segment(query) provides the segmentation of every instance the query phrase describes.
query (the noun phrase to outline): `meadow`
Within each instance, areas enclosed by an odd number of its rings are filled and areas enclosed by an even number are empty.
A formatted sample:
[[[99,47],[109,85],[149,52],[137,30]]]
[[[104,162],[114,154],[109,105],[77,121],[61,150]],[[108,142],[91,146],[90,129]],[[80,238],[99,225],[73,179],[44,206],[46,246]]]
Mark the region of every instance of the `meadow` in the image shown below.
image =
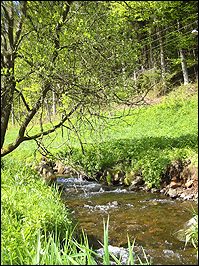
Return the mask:
[[[81,146],[74,132],[69,134],[66,129],[58,130],[49,137],[45,138],[49,151],[56,157],[68,158],[69,154],[73,165],[80,167],[87,173],[92,176],[108,167],[121,169],[126,172],[135,171],[142,171],[145,180],[149,186],[159,186],[159,181],[167,165],[176,160],[184,161],[191,159],[192,164],[198,167],[198,113],[197,84],[192,90],[191,84],[186,87],[182,86],[172,92],[160,103],[153,106],[146,106],[139,109],[131,110],[131,114],[117,120],[123,110],[113,111],[112,117],[105,122],[101,120],[94,121],[97,129],[97,134],[93,131],[89,131],[89,125],[84,121],[83,127],[80,127],[79,136],[84,144],[84,154],[82,154]],[[93,253],[88,246],[86,235],[80,244],[75,239],[75,234],[72,216],[60,199],[60,193],[56,186],[48,187],[43,183],[31,167],[33,162],[37,163],[41,156],[37,151],[36,141],[29,141],[21,144],[16,150],[4,157],[1,161],[1,237],[1,264],[68,264],[73,265],[96,264],[91,254]],[[6,143],[9,144],[17,135],[17,128],[10,126],[6,138]],[[110,264],[107,248],[105,248],[104,264]],[[105,246],[108,233],[105,226]],[[36,126],[31,130],[37,132],[38,127]],[[129,258],[133,265],[133,257]],[[51,125],[46,124],[46,128]],[[70,142],[65,141],[70,138]]]
[[[135,109],[131,110],[130,115],[124,115],[129,113],[129,110],[112,111],[112,117],[107,119],[92,118],[95,130],[91,129],[90,125],[86,120],[81,120],[74,118],[74,123],[79,130],[77,136],[74,131],[69,132],[67,128],[60,129],[50,135],[42,139],[48,149],[53,156],[65,159],[73,164],[78,169],[83,169],[85,173],[91,176],[95,176],[107,168],[119,168],[127,173],[133,171],[142,173],[149,187],[154,186],[158,187],[161,176],[166,168],[166,166],[176,160],[180,160],[185,161],[189,159],[197,168],[198,164],[198,112],[197,85],[195,84],[195,90],[182,86],[163,98],[162,102],[153,106],[145,106],[139,109]],[[38,163],[40,155],[36,150],[37,146],[34,140],[22,143],[12,154],[7,156],[13,160],[19,160],[25,164]],[[17,132],[16,128],[11,128],[8,132],[6,142],[8,145],[16,136]],[[38,132],[39,126],[34,126],[30,131],[34,133]],[[49,128],[52,124],[46,124],[44,127]],[[82,151],[79,139],[81,140],[84,153]],[[116,118],[122,116],[121,118]]]

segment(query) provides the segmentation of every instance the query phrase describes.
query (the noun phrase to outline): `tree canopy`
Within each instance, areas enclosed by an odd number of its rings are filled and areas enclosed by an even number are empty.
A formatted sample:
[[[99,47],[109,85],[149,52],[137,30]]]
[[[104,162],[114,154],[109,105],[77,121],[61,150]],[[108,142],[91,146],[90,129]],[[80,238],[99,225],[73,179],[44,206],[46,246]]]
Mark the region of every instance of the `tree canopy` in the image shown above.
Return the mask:
[[[60,1],[1,1],[1,79],[2,83],[1,94],[1,157],[15,150],[24,141],[40,139],[44,136],[50,134],[67,122],[71,125],[70,129],[75,130],[71,120],[71,116],[86,117],[103,116],[103,112],[116,105],[121,105],[130,110],[145,103],[145,96],[153,85],[151,81],[150,86],[138,86],[138,79],[140,74],[152,69],[161,71],[160,80],[165,78],[166,74],[174,72],[179,69],[181,60],[180,53],[185,54],[189,65],[197,65],[197,37],[190,32],[197,27],[197,1]],[[4,146],[7,126],[12,115],[17,122],[19,127],[18,135],[13,143]],[[40,124],[40,129],[35,135],[26,129],[34,120],[35,116]],[[50,129],[44,130],[43,125],[47,116],[52,125]],[[56,123],[51,121],[52,107],[53,113],[61,119]]]

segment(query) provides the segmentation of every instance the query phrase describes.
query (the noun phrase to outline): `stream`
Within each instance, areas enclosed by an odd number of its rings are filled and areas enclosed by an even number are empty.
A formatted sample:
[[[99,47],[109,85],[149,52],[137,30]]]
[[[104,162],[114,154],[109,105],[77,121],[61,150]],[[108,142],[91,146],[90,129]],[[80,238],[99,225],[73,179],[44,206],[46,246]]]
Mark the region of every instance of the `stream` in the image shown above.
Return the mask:
[[[66,179],[60,178],[56,181],[64,185],[65,189],[61,196],[67,208],[71,210],[73,219],[78,222],[78,228],[86,233],[88,237],[90,247],[101,255],[102,247],[99,242],[103,243],[103,219],[106,223],[109,215],[109,247],[111,252],[122,253],[122,264],[126,264],[128,257],[128,246],[127,233],[132,245],[134,238],[136,238],[133,253],[135,263],[139,263],[138,256],[144,262],[146,262],[142,248],[143,248],[148,259],[152,265],[197,265],[198,261],[195,248],[189,242],[184,250],[185,242],[179,241],[176,236],[175,232],[181,228],[183,224],[194,216],[187,208],[192,209],[191,204],[196,211],[198,208],[195,202],[184,201],[170,198],[159,193],[153,194],[149,192],[135,191],[129,191],[123,187],[110,187],[94,181],[80,181],[76,178],[70,178]]]

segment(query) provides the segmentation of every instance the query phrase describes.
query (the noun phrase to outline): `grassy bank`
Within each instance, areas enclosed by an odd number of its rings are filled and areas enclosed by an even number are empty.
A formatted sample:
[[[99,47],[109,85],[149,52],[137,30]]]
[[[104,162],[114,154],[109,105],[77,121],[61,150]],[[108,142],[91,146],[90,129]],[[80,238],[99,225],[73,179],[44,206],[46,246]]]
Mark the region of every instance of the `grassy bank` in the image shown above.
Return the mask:
[[[142,173],[149,187],[154,186],[158,187],[161,176],[168,165],[175,160],[187,161],[189,158],[196,167],[198,166],[198,103],[197,94],[189,95],[180,89],[163,99],[162,103],[149,107],[145,107],[133,110],[131,115],[118,120],[108,120],[109,128],[102,130],[101,138],[98,142],[91,145],[84,145],[84,151],[86,155],[82,155],[81,148],[77,144],[71,145],[72,155],[71,153],[73,163],[81,165],[85,172],[94,175],[98,173],[102,173],[105,168],[121,169],[128,173],[132,171]],[[62,157],[67,157],[69,153],[68,146],[62,146],[59,151]],[[117,116],[122,111],[113,113]]]
[[[99,134],[95,137],[89,134],[88,125],[85,123],[80,135],[83,142],[91,144],[84,144],[85,156],[81,154],[81,149],[76,134],[69,135],[72,142],[57,149],[52,148],[63,144],[61,130],[56,132],[57,138],[52,141],[53,133],[50,139],[46,138],[46,142],[50,142],[49,149],[53,154],[68,158],[69,152],[74,165],[80,165],[88,174],[95,174],[108,167],[115,168],[119,167],[127,172],[134,171],[142,171],[144,178],[148,184],[158,186],[161,175],[168,164],[175,160],[191,160],[197,167],[198,155],[198,104],[197,93],[180,88],[169,95],[158,105],[132,110],[131,116],[127,116],[121,119],[109,119],[106,123],[109,127],[99,127]],[[72,217],[59,198],[59,193],[55,187],[48,187],[42,182],[31,168],[30,163],[42,156],[35,152],[36,146],[35,141],[23,142],[14,152],[2,159],[1,178],[1,205],[1,246],[2,250],[1,263],[6,264],[94,264],[86,237],[80,245],[72,238],[73,228]],[[10,128],[6,137],[7,144],[14,140],[17,135],[17,128]],[[123,111],[113,111],[113,118]],[[64,136],[67,136],[68,132],[64,130]],[[107,254],[104,263],[108,262]],[[36,133],[37,127],[33,128]]]
[[[98,265],[97,261],[101,260],[104,265],[111,265],[111,261],[115,261],[118,265],[121,261],[114,257],[108,250],[108,220],[106,228],[104,223],[104,242],[105,254],[102,256],[97,255],[89,246],[87,236],[83,234],[82,240],[77,241],[74,234],[75,225],[73,224],[71,215],[59,198],[60,194],[55,186],[49,187],[36,177],[34,172],[21,163],[11,160],[4,160],[1,172],[1,190],[2,194],[1,201],[1,265]],[[130,251],[129,260],[133,266],[134,260]],[[128,239],[128,244],[129,250],[133,250],[134,242],[132,247]],[[149,263],[146,256],[147,265]]]
[[[45,233],[49,234],[55,231],[55,227],[59,233],[63,234],[58,236],[63,240],[66,235],[70,236],[72,232],[72,220],[68,211],[60,201],[59,199],[59,195],[55,188],[48,187],[35,176],[31,169],[26,167],[23,163],[8,160],[3,163],[1,173],[1,253],[2,251],[1,262],[4,264],[29,264],[32,257],[32,264],[35,258],[38,230],[41,232],[41,239],[43,240]]]
[[[197,88],[191,85],[188,87],[182,86],[163,98],[162,102],[156,105],[132,110],[131,115],[119,119],[109,119],[105,122],[102,118],[95,121],[96,128],[98,129],[97,133],[89,130],[90,128],[86,121],[82,121],[82,127],[74,119],[74,123],[79,129],[79,137],[73,132],[68,132],[66,128],[63,128],[63,139],[61,129],[43,139],[47,145],[51,153],[55,155],[60,155],[64,158],[71,159],[74,165],[79,165],[87,174],[94,175],[107,167],[114,168],[121,168],[127,173],[131,171],[141,171],[145,180],[149,186],[153,185],[158,186],[161,175],[168,164],[175,160],[180,159],[184,161],[190,159],[197,167],[198,157],[198,109]],[[10,156],[14,160],[19,160],[29,164],[35,160],[35,154],[37,159],[41,156],[38,152],[34,153],[37,144],[33,141],[23,142]],[[17,136],[17,129],[10,129],[6,138],[6,144],[10,143]],[[120,111],[112,111],[112,118],[119,116],[126,112]],[[85,155],[82,154],[81,147],[79,143],[78,137],[80,138],[83,144]],[[38,127],[35,126],[32,130],[36,133]],[[51,126],[47,123],[46,127]]]

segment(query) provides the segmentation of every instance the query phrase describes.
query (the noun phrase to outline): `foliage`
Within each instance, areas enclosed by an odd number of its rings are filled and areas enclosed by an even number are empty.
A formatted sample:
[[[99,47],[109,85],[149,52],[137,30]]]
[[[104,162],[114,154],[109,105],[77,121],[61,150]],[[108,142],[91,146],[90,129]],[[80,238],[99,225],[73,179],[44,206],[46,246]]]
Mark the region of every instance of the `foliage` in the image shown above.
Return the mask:
[[[149,88],[154,87],[155,84],[157,89],[157,87],[158,87],[160,91],[160,84],[161,74],[161,70],[159,69],[150,69],[152,70],[145,71],[140,74],[137,79],[137,85],[139,89],[145,88]]]
[[[63,239],[63,232],[67,231],[69,235],[72,229],[72,221],[69,212],[60,201],[57,189],[48,187],[37,178],[35,177],[33,172],[22,163],[18,163],[10,161],[4,161],[1,176],[1,246],[5,262],[8,263],[7,258],[10,257],[10,263],[15,264],[20,263],[20,257],[25,259],[27,254],[26,252],[27,248],[31,253],[35,251],[35,246],[38,229],[39,227],[42,235],[45,230],[47,234],[53,231],[55,227],[58,229],[60,239]]]
[[[197,127],[197,100],[193,98],[186,99],[186,95],[181,92],[178,95],[172,94],[165,100],[161,104],[140,110],[134,110],[134,115],[125,118],[116,125],[115,122],[111,121],[109,130],[105,131],[102,140],[96,144],[84,146],[84,155],[77,146],[70,146],[72,160],[75,165],[81,165],[85,172],[91,175],[102,173],[104,169],[118,167],[127,172],[133,170],[142,174],[149,187],[154,186],[158,187],[160,179],[166,168],[169,164],[176,160],[180,160],[185,161],[189,159],[197,166],[197,150],[198,146]],[[58,153],[63,157],[68,156],[68,146],[65,151],[63,147]]]
[[[54,133],[57,128],[71,124],[68,128],[71,132],[79,132],[79,128],[70,122],[74,116],[83,118],[89,114],[90,129],[96,128],[92,117],[99,118],[103,110],[117,106],[139,106],[144,103],[144,99],[150,87],[160,76],[165,78],[176,70],[181,71],[179,67],[180,60],[178,50],[182,48],[190,65],[197,64],[197,37],[190,32],[197,27],[197,1],[102,1],[1,1],[1,10],[2,18],[1,29],[2,51],[2,66],[1,121],[1,155],[4,156],[18,147],[22,142],[34,139],[47,148],[42,142],[45,135]],[[13,141],[5,147],[4,143],[9,120],[18,124],[19,130]],[[40,125],[35,135],[27,128],[35,122]],[[145,71],[144,76],[140,76],[137,88],[134,76],[138,76],[141,71]],[[50,129],[44,130],[43,124],[48,120],[52,124]],[[162,69],[162,63],[160,58],[164,53],[165,63],[165,69]],[[156,68],[162,73],[151,74],[150,70]],[[56,114],[57,124],[52,123],[52,114]],[[158,89],[161,93],[163,83],[159,83]],[[160,52],[161,44],[165,52]],[[161,36],[157,36],[161,31]]]
[[[194,210],[193,205],[191,211],[189,208],[188,210],[192,213],[194,218],[196,222],[191,230],[189,229],[185,230],[185,234],[186,238],[185,243],[185,248],[187,244],[190,240],[192,244],[197,250],[198,242],[198,213]],[[198,249],[197,252],[198,254]]]
[[[73,233],[75,228],[68,210],[60,200],[60,195],[55,187],[48,187],[34,176],[33,172],[25,167],[23,163],[17,163],[7,158],[3,160],[1,177],[2,179],[1,190],[2,194],[1,201],[1,264],[4,265],[85,265],[97,265],[94,255],[98,256],[89,246],[87,236],[83,234],[83,238],[80,244],[73,237]],[[105,242],[105,247],[109,242]],[[117,258],[115,261],[118,262]]]

